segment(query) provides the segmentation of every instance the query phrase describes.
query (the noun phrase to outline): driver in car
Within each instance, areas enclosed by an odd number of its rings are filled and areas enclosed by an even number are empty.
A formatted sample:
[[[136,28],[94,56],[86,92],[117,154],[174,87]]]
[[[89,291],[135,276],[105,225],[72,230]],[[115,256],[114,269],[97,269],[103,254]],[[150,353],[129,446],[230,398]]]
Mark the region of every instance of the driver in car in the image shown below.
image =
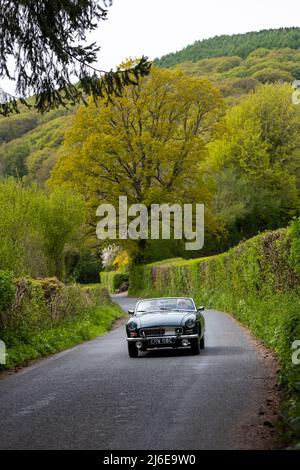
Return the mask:
[[[177,307],[180,309],[188,309],[189,305],[188,301],[185,299],[178,299],[177,302]]]
[[[147,304],[146,309],[148,311],[152,311],[159,310],[158,302],[156,301],[152,301]]]

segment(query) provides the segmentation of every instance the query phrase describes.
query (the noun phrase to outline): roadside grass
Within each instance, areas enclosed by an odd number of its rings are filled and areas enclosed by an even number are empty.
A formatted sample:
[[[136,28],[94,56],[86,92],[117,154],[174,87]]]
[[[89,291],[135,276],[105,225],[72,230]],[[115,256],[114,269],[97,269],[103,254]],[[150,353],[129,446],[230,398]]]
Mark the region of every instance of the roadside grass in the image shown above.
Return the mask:
[[[30,361],[70,348],[84,341],[90,340],[105,333],[110,330],[115,320],[126,316],[122,309],[111,301],[107,290],[98,284],[86,286],[81,286],[77,284],[65,285],[55,278],[35,280],[30,278],[15,279],[11,273],[0,271],[0,338],[6,345],[6,363],[0,365],[0,370],[26,365]]]
[[[114,322],[125,315],[119,306],[114,304],[104,306],[92,307],[80,313],[61,322],[55,326],[36,332],[32,335],[16,336],[10,332],[4,338],[7,349],[7,359],[6,364],[2,366],[5,369],[26,365],[29,361],[50,355],[70,348],[81,343],[95,338],[108,332],[111,328]]]

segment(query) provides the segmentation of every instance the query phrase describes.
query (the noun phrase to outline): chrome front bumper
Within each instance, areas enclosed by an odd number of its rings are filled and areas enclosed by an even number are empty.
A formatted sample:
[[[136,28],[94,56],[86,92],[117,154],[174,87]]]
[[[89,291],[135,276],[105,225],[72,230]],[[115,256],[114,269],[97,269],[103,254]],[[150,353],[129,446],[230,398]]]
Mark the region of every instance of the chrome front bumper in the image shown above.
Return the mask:
[[[193,339],[198,338],[200,337],[196,334],[190,334],[192,335],[168,336],[158,336],[138,337],[128,338],[127,336],[127,341],[130,342],[135,342],[139,341],[142,342],[152,339],[150,340],[155,339],[168,338],[177,340],[188,339]]]

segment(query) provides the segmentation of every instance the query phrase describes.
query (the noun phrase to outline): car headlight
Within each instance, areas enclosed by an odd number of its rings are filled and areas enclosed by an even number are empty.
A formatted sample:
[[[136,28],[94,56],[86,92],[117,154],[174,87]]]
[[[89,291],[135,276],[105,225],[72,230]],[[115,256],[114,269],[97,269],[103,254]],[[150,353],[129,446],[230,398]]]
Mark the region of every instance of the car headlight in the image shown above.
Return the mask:
[[[186,320],[185,325],[188,328],[192,328],[194,327],[196,322],[194,317],[190,317]]]
[[[132,321],[128,323],[128,329],[131,331],[133,331],[137,329],[138,327],[137,323],[133,321]]]

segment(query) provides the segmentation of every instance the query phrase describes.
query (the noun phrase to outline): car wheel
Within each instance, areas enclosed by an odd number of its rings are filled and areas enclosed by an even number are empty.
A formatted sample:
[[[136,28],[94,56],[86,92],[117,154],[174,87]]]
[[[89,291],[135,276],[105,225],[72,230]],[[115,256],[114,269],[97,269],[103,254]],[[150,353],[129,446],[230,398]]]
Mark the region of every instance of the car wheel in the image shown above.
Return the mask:
[[[192,354],[197,355],[201,354],[200,353],[200,346],[199,341],[200,340],[196,339],[191,342],[191,348]]]
[[[128,342],[128,353],[131,358],[139,357],[138,356],[138,350],[135,344],[130,342]]]
[[[205,339],[204,334],[200,340],[200,349],[204,349],[205,347]]]

